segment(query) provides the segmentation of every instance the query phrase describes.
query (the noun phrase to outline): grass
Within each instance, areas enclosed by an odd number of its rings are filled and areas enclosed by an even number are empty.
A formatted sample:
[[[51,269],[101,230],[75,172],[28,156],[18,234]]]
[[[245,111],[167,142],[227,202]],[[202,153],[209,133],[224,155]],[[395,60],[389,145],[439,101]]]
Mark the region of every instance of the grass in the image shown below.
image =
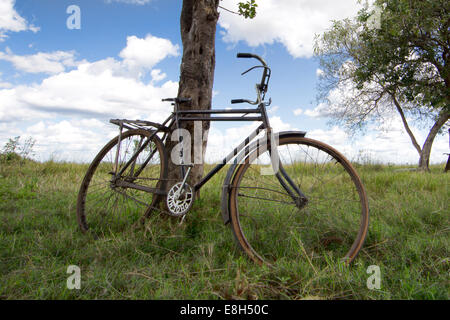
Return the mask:
[[[229,227],[223,225],[220,213],[220,193],[225,171],[214,177],[204,189],[182,226],[172,218],[149,219],[146,228],[130,226],[124,230],[96,240],[79,232],[76,220],[76,195],[87,166],[69,163],[18,161],[0,161],[0,298],[5,299],[314,299],[449,299],[449,279],[450,217],[448,205],[450,176],[443,173],[443,166],[433,167],[431,173],[399,171],[399,167],[378,165],[359,165],[357,169],[364,183],[369,197],[371,214],[369,234],[363,249],[354,263],[348,268],[331,258],[319,265],[306,256],[298,261],[290,261],[271,268],[257,266],[237,248]],[[78,265],[81,270],[81,290],[67,290],[68,265]],[[381,290],[367,289],[368,268],[371,264],[379,266],[381,273]]]

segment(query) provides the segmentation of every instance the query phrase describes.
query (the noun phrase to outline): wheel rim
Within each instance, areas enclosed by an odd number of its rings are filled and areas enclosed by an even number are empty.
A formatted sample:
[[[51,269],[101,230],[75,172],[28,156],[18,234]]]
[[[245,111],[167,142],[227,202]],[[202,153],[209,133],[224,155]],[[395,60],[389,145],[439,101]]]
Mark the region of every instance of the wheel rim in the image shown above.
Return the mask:
[[[286,138],[280,140],[278,149],[283,167],[309,199],[308,205],[301,209],[294,204],[292,199],[282,187],[275,175],[261,175],[261,170],[270,163],[268,152],[264,152],[255,159],[239,167],[233,180],[230,201],[232,228],[240,246],[257,263],[273,264],[279,261],[303,259],[309,263],[334,258],[343,258],[347,263],[351,262],[359,251],[366,236],[368,224],[368,208],[366,195],[360,180],[350,163],[334,149],[322,143],[307,138]]]
[[[105,146],[96,157],[89,168],[80,189],[78,201],[78,222],[83,232],[89,230],[98,236],[107,232],[121,231],[137,219],[154,199],[154,195],[146,192],[128,188],[118,187],[112,182],[118,140],[117,136]],[[165,175],[165,157],[163,148],[158,138],[154,138],[150,144],[137,158],[135,166],[130,166],[124,173],[122,180],[153,188],[160,187]],[[119,151],[119,171],[151,133],[143,130],[131,130],[123,133]],[[137,177],[137,172],[151,155],[151,159]]]

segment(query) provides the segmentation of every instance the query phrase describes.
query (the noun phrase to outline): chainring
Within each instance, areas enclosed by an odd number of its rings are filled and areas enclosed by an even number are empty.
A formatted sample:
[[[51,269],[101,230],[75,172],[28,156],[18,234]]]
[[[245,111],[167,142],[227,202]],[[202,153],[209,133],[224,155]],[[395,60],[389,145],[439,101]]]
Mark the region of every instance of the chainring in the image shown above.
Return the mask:
[[[180,217],[185,215],[191,207],[193,203],[194,197],[194,193],[191,186],[185,182],[183,190],[181,190],[183,183],[179,182],[174,185],[169,191],[166,198],[166,202],[168,210],[169,215],[176,217]]]

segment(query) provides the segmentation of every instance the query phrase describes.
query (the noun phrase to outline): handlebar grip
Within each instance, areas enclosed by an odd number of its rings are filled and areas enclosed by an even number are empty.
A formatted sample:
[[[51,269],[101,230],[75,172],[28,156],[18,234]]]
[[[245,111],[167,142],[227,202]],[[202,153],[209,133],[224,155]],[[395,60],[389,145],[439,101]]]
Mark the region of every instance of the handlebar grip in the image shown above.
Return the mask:
[[[233,99],[232,101],[231,99],[231,104],[237,104],[246,102],[246,100],[242,99]]]
[[[247,53],[238,53],[237,56],[237,58],[253,58],[254,56],[253,54]]]

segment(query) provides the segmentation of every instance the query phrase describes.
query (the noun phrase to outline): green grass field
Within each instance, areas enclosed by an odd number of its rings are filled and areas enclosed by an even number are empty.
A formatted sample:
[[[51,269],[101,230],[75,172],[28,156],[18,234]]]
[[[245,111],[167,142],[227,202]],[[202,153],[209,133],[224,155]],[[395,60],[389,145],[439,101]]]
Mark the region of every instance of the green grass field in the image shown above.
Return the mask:
[[[80,232],[76,220],[76,195],[87,166],[69,163],[18,161],[10,160],[0,162],[0,299],[449,299],[450,239],[449,189],[450,175],[443,173],[443,166],[433,167],[431,173],[399,171],[400,167],[376,165],[356,165],[369,197],[371,218],[368,238],[362,251],[353,264],[347,267],[333,260],[317,265],[301,252],[299,259],[270,268],[257,266],[237,248],[229,226],[224,226],[220,214],[220,200],[221,184],[226,171],[222,171],[206,186],[183,224],[169,217],[149,220],[146,228],[133,225],[109,236],[96,240]],[[69,264],[81,267],[81,290],[70,290],[66,287]],[[372,275],[366,272],[370,265],[379,265],[381,274],[381,289],[368,290],[367,279]]]

